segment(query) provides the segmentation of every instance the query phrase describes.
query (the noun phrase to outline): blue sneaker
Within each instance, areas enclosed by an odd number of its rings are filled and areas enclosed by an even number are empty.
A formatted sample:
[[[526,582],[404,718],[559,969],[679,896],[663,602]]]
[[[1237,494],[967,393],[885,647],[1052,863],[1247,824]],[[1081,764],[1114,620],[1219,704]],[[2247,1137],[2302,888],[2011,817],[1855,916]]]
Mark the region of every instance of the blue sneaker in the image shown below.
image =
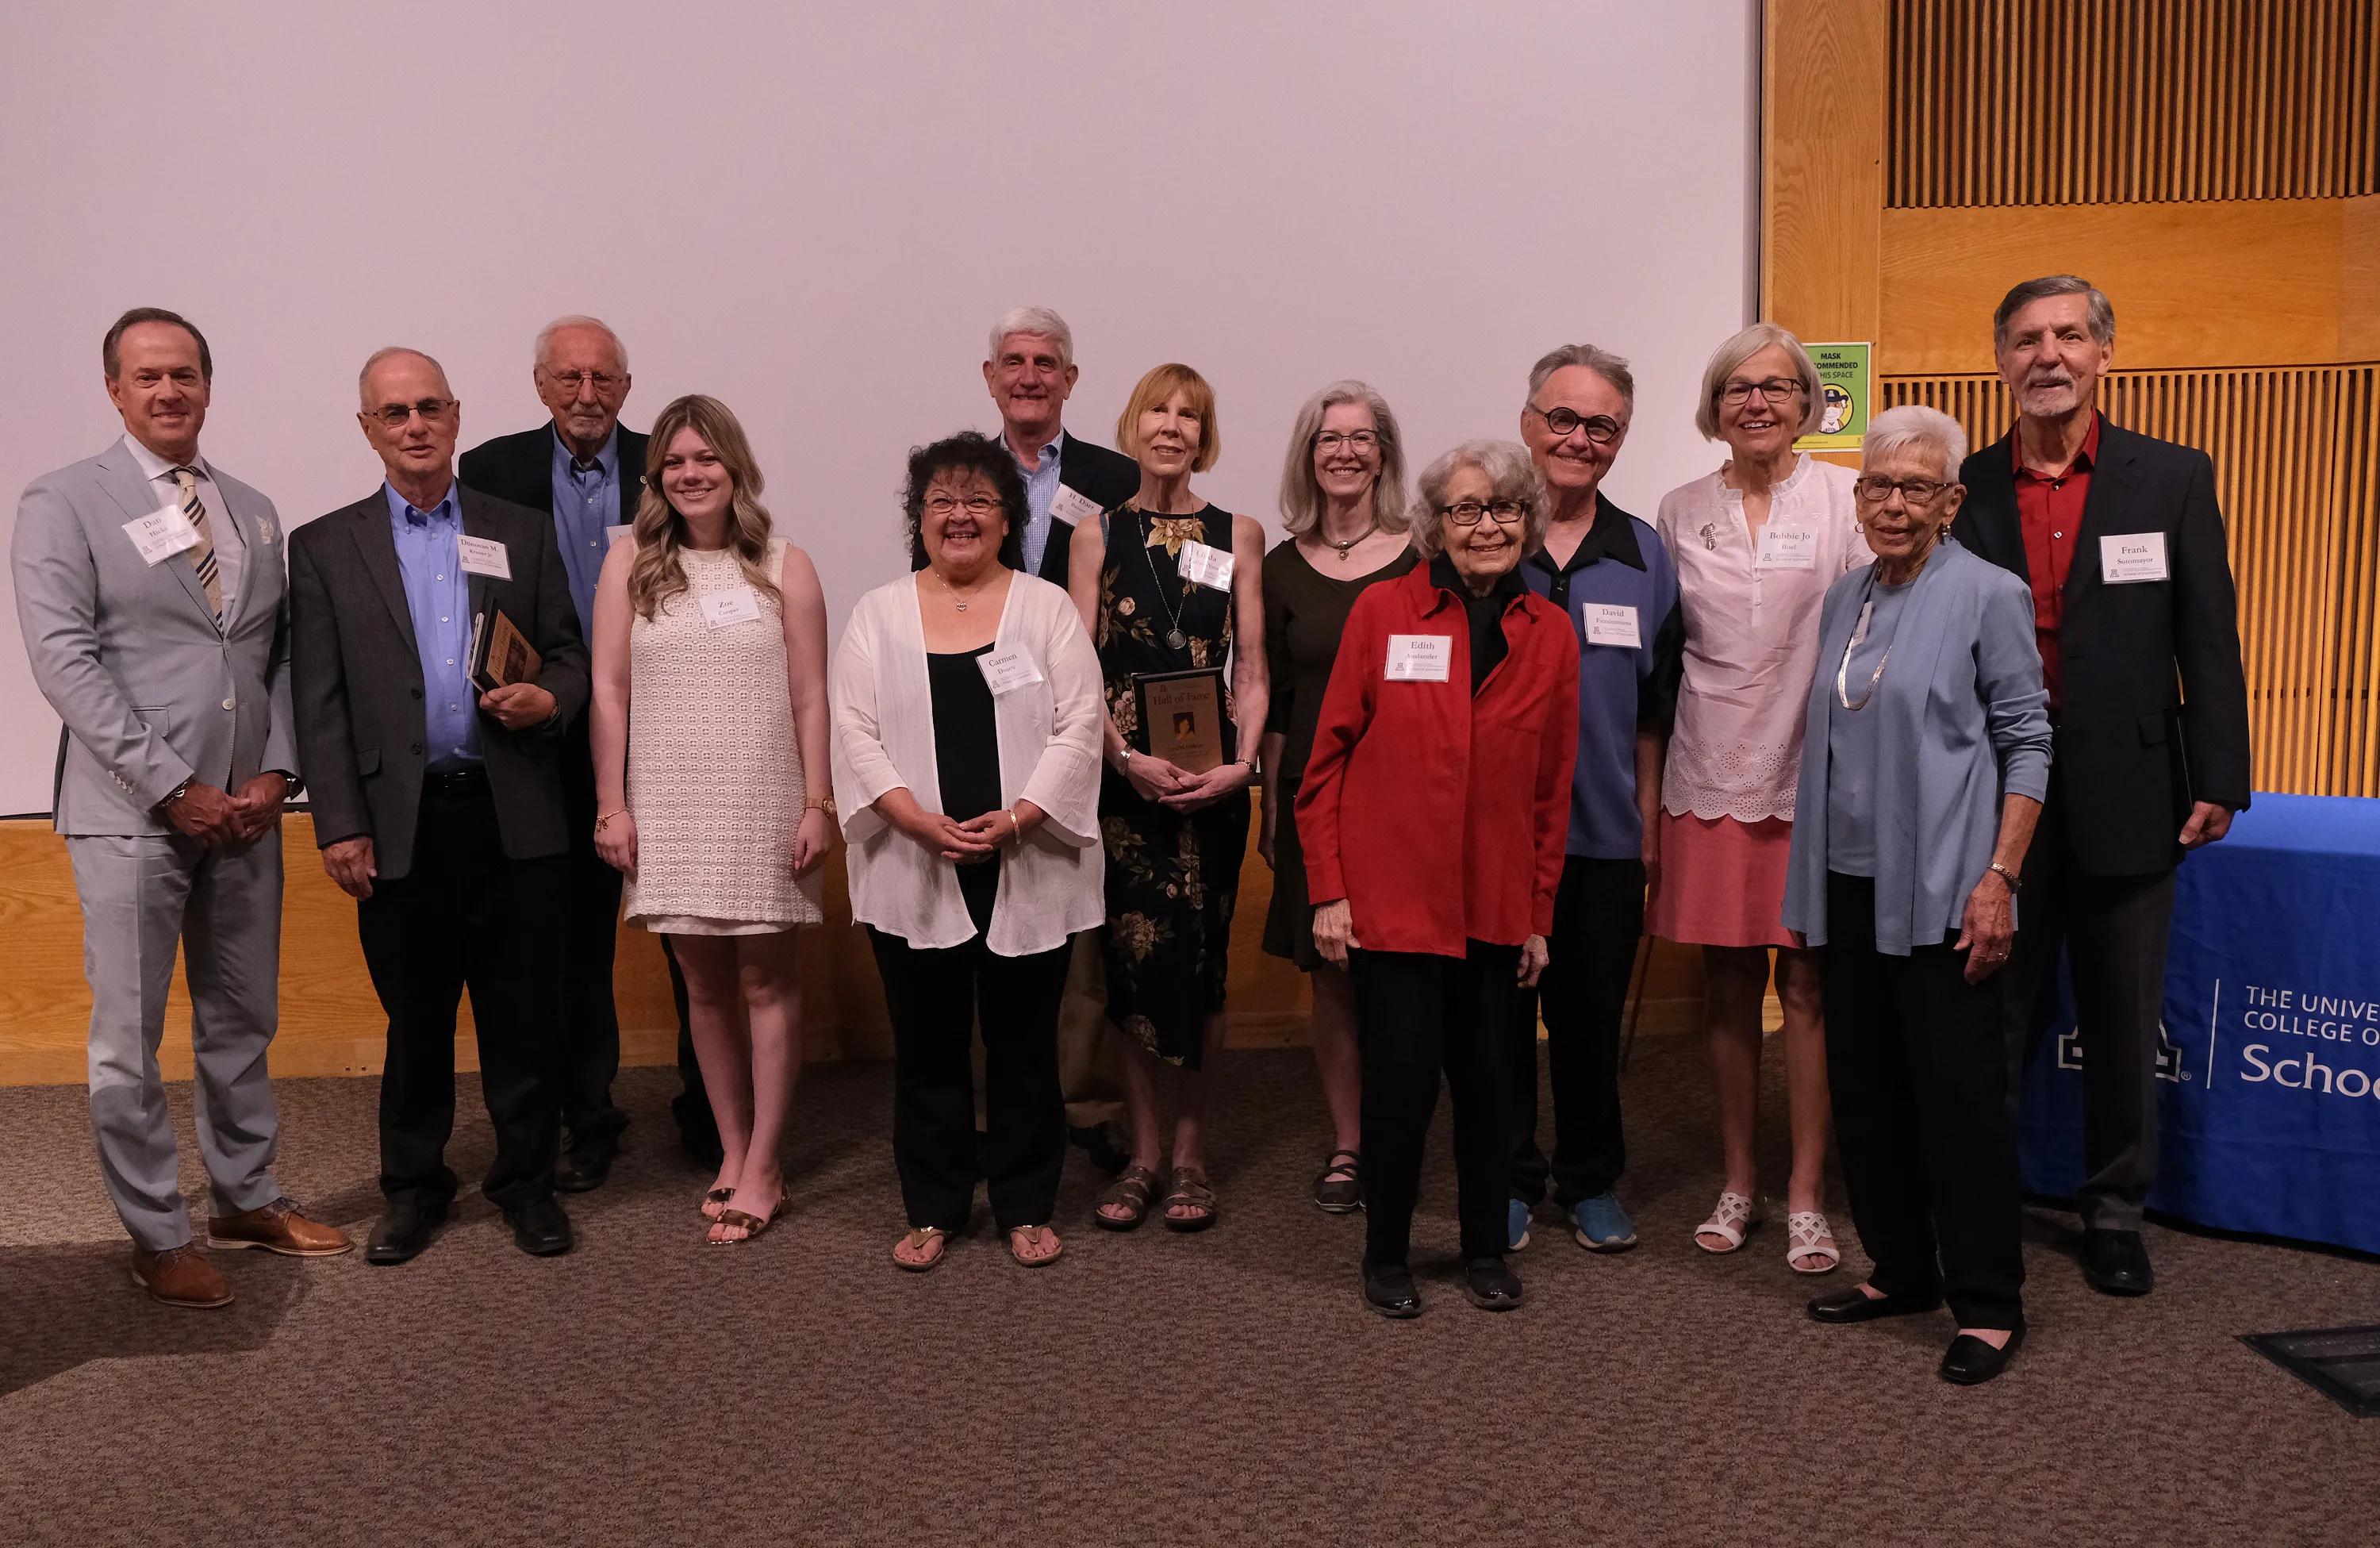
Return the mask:
[[[1635,1245],[1636,1239],[1633,1220],[1609,1190],[1576,1204],[1571,1213],[1575,1227],[1574,1237],[1580,1246],[1591,1251],[1608,1252],[1623,1250]]]
[[[1530,1239],[1528,1228],[1532,1212],[1529,1202],[1513,1198],[1508,1203],[1508,1251],[1519,1251],[1529,1246]]]

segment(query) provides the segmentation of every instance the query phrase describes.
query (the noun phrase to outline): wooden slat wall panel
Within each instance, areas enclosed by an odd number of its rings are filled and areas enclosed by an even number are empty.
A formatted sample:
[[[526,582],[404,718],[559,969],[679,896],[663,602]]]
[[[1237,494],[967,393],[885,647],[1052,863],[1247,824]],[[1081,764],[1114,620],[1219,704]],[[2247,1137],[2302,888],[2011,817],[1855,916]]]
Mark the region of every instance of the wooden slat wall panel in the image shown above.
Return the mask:
[[[1888,207],[2109,203],[2356,197],[2380,192],[2380,0],[1893,0],[1887,186]]]
[[[2240,597],[2240,624],[2249,687],[2256,789],[2325,795],[2380,796],[2380,364],[2279,369],[2116,372],[2102,382],[2100,404],[2111,420],[2143,433],[2202,448],[2212,457]],[[1951,415],[1978,446],[2003,436],[2015,415],[2005,387],[1993,376],[1887,376],[1879,384],[1886,404],[1924,403]]]

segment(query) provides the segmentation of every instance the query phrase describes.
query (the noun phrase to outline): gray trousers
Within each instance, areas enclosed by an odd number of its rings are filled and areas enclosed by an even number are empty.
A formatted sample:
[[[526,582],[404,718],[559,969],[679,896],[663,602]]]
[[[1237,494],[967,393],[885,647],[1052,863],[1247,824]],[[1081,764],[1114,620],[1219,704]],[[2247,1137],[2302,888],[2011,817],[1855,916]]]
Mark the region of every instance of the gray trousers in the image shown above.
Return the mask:
[[[183,950],[192,1009],[198,1137],[218,1213],[234,1214],[273,1201],[282,1192],[269,1171],[276,1150],[277,1122],[265,1056],[277,1025],[277,981],[284,877],[278,824],[254,840],[209,849],[181,835],[67,838],[84,922],[85,969],[94,998],[89,1042],[89,1083],[94,1132],[106,1188],[137,1246],[160,1251],[185,1244],[192,1235],[157,1057],[177,947]]]

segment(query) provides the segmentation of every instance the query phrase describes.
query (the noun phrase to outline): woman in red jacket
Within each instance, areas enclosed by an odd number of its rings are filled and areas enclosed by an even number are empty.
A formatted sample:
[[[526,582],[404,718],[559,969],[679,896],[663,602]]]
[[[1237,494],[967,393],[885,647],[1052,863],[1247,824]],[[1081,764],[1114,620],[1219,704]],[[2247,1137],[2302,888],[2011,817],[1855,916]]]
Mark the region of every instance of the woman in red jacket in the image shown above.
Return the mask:
[[[1523,586],[1515,567],[1543,541],[1550,506],[1524,449],[1516,444],[1475,440],[1448,452],[1422,475],[1411,538],[1427,566],[1366,591],[1349,615],[1294,813],[1305,847],[1317,948],[1350,969],[1357,1000],[1368,1228],[1363,1279],[1366,1302],[1387,1317],[1415,1317],[1422,1308],[1406,1260],[1423,1151],[1442,1067],[1451,1095],[1465,1290],[1475,1306],[1500,1311],[1521,1304],[1524,1287],[1504,1263],[1510,1126],[1502,1041],[1520,987],[1536,981],[1563,862],[1576,737],[1578,648],[1567,617]]]

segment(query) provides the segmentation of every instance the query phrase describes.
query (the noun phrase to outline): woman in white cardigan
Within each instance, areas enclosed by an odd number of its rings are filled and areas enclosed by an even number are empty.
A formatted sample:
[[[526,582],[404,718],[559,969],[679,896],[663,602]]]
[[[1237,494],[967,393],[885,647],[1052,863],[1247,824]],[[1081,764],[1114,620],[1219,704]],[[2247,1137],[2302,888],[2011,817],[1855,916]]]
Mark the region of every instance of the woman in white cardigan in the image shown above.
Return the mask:
[[[1065,1148],[1065,1119],[1056,1061],[1056,1026],[1073,933],[1102,922],[1105,878],[1098,814],[1101,699],[1099,659],[1065,591],[1021,571],[1017,537],[1028,514],[1025,487],[1013,459],[996,441],[968,433],[913,451],[905,500],[915,574],[868,592],[853,611],[832,670],[833,782],[846,841],[854,917],[869,927],[897,1044],[893,1146],[910,1228],[892,1250],[898,1267],[920,1273],[937,1266],[971,1213],[978,1160],[970,1046],[978,1023],[986,1047],[987,1134],[981,1159],[990,1206],[1016,1262],[1034,1268],[1054,1262],[1063,1249],[1050,1225]]]

